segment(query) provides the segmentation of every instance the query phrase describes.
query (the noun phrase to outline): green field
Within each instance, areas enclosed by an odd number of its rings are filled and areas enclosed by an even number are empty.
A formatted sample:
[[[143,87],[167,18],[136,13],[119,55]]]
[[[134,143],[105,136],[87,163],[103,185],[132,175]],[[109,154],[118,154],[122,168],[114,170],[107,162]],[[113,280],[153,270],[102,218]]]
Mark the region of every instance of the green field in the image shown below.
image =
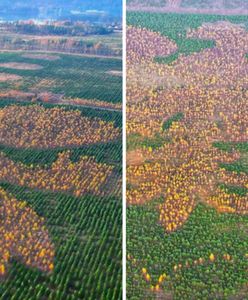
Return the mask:
[[[30,91],[39,92],[44,92],[48,91],[57,94],[61,94],[67,97],[93,99],[116,103],[121,103],[122,99],[122,94],[121,90],[122,84],[122,78],[119,76],[114,76],[108,73],[108,72],[113,70],[120,71],[122,70],[122,63],[120,59],[105,58],[87,57],[73,55],[57,54],[61,57],[58,60],[50,61],[39,59],[22,58],[23,53],[3,52],[5,53],[0,53],[0,63],[7,63],[12,62],[36,64],[43,67],[41,70],[20,70],[0,67],[0,72],[19,75],[23,77],[17,89],[26,92]],[[1,91],[8,89],[16,89],[15,83],[7,82],[2,82],[0,85]]]
[[[127,252],[130,253],[136,253],[136,258],[138,261],[138,267],[130,262],[127,265],[127,287],[128,299],[155,299],[154,293],[149,292],[149,286],[142,277],[140,271],[142,267],[146,267],[152,279],[151,284],[155,285],[160,274],[166,273],[169,276],[162,286],[164,292],[173,295],[173,299],[232,299],[231,296],[244,296],[247,291],[245,289],[247,266],[247,260],[244,256],[247,250],[248,242],[247,236],[248,222],[248,218],[227,214],[219,214],[213,209],[202,204],[198,205],[194,212],[190,217],[183,229],[168,235],[165,234],[163,228],[157,223],[158,217],[155,206],[157,202],[153,204],[140,207],[131,207],[127,209]],[[186,261],[192,264],[194,260],[200,257],[207,259],[212,251],[220,255],[227,250],[235,259],[235,263],[224,262],[220,259],[213,264],[208,263],[207,265],[191,267],[183,270],[176,273],[172,271],[175,264],[182,263]],[[244,288],[244,293],[242,290],[242,285]]]

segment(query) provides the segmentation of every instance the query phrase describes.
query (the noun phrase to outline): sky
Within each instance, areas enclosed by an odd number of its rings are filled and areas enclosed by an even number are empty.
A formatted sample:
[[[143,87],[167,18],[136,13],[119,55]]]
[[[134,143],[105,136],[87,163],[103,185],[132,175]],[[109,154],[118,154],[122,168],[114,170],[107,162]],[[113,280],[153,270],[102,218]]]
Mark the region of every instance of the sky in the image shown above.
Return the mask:
[[[108,16],[116,17],[117,18],[121,18],[122,12],[122,0],[0,0],[0,18],[5,19],[18,19],[41,18],[41,19],[48,18],[59,19],[65,17],[71,16],[74,18],[84,18],[88,15],[96,15],[102,18]]]

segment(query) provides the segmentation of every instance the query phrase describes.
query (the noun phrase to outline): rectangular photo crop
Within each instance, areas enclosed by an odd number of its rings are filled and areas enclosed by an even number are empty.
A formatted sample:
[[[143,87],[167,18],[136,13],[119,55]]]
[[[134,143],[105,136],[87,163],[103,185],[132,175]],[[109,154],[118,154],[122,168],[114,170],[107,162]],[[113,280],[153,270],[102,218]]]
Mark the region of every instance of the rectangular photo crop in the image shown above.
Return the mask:
[[[81,1],[58,0],[11,1],[3,0],[0,4],[0,202],[0,299],[41,300],[122,299],[122,1],[101,0]]]
[[[247,299],[248,239],[248,91],[248,1],[168,1],[141,1],[129,0],[127,14],[127,122],[126,126],[127,138],[127,299],[171,299],[175,300],[206,299]]]

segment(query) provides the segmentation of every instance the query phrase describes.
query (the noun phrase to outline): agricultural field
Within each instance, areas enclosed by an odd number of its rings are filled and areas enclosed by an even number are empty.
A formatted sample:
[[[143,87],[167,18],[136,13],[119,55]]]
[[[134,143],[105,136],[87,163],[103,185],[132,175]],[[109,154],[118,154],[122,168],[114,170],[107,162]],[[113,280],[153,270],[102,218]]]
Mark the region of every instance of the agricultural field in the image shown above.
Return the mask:
[[[177,300],[202,299],[247,299],[248,289],[247,275],[248,265],[248,176],[248,45],[247,16],[238,16],[137,12],[128,12],[127,17],[127,177],[127,299],[173,299]]]
[[[122,93],[122,61],[117,58],[91,57],[57,53],[20,51],[12,52],[0,52],[0,199],[0,299],[27,299],[74,300],[83,299],[121,299],[122,291],[122,152],[122,115],[121,111]]]
[[[91,99],[120,104],[122,100],[122,77],[111,73],[114,71],[121,73],[122,63],[120,59],[110,58],[87,57],[74,55],[43,53],[23,52],[0,52],[0,97],[6,95],[10,98],[14,92],[20,92],[17,96],[22,95],[23,92],[34,98],[39,94],[46,93],[53,93],[55,97],[72,98]]]

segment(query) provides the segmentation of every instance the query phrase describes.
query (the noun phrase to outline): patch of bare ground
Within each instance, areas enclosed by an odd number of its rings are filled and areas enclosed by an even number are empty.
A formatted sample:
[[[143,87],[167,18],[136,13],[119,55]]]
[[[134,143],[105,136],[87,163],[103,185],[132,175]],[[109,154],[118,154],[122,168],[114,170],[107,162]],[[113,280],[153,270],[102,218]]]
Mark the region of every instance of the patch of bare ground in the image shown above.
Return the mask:
[[[36,99],[38,101],[46,103],[59,104],[62,102],[63,95],[59,94],[55,94],[50,92],[41,92],[43,93],[38,93]]]
[[[16,81],[21,80],[22,78],[21,76],[13,74],[1,73],[0,74],[0,82]]]
[[[113,172],[106,180],[105,185],[101,188],[103,189],[102,192],[103,192],[107,195],[110,195],[121,196],[122,186],[122,181],[120,176],[115,172]]]
[[[178,87],[185,85],[185,80],[181,78],[180,79],[180,74],[175,75],[167,73],[166,72],[166,65],[164,68],[164,76],[161,76],[158,69],[156,64],[152,65],[141,64],[137,64],[130,68],[130,73],[129,77],[132,82],[144,88],[161,88],[159,89]]]
[[[109,70],[111,71],[106,72],[111,75],[118,76],[122,77],[122,71],[114,70]]]
[[[248,225],[242,223],[238,223],[238,227],[240,231],[246,233],[244,234],[248,234]],[[247,289],[248,291],[248,287],[247,285]]]
[[[164,291],[160,290],[160,291],[156,293],[156,300],[172,300],[174,299],[173,296],[172,292],[166,291]]]
[[[104,101],[97,100],[91,99],[73,98],[71,99],[63,99],[61,100],[61,104],[65,104],[81,106],[96,108],[104,109],[108,110],[121,111],[122,107],[123,106],[119,103],[112,103]]]
[[[142,153],[137,150],[131,150],[133,151],[128,151],[127,154],[127,158],[126,156],[127,161],[127,165],[140,165],[144,163],[145,162],[145,158],[142,154]]]
[[[16,62],[11,62],[7,63],[2,63],[1,62],[0,67],[11,69],[24,70],[38,70],[43,68],[43,67],[37,64],[20,63]]]
[[[244,285],[239,291],[239,292],[236,293],[238,294],[233,295],[228,298],[228,300],[242,300],[247,299],[248,291],[248,284]]]
[[[54,61],[60,59],[60,56],[55,55],[41,54],[35,54],[29,53],[31,54],[26,54],[22,55],[23,58],[38,59],[50,61]]]
[[[62,94],[56,94],[49,92],[41,92],[41,93],[33,91],[34,92],[24,92],[17,90],[10,90],[6,92],[0,92],[0,99],[4,99],[9,98],[15,99],[18,101],[26,101],[39,102],[55,104],[68,105],[74,105],[79,106],[99,109],[104,110],[117,111],[121,111],[122,107],[122,105],[118,103],[111,103],[103,101],[100,101],[92,99],[84,99],[78,98],[72,99],[68,98],[64,98]]]
[[[122,107],[121,104],[110,103],[110,102],[96,100],[92,99],[72,98],[64,98],[63,94],[56,94],[49,92],[46,91],[41,93],[36,92],[36,100],[40,102],[50,103],[54,104],[58,104],[73,105],[85,107],[96,108],[102,109],[106,110],[121,111]]]
[[[62,99],[63,95],[50,93],[51,92],[40,92],[42,93],[34,92],[25,92],[17,90],[9,90],[9,91],[2,93],[0,93],[0,98],[11,98],[13,99],[25,101],[40,102],[52,103],[57,104],[62,103]]]
[[[85,107],[97,108],[107,110],[121,111],[122,107],[121,104],[110,103],[110,102],[96,100],[92,99],[72,98],[66,98],[61,94],[56,94],[49,92],[43,92],[41,93],[36,93],[37,95],[37,100],[42,102],[56,104],[60,104],[73,105]]]
[[[166,291],[160,290],[155,292],[151,292],[149,289],[146,293],[148,299],[149,297],[149,300],[152,296],[152,299],[159,300],[171,300],[175,299],[173,297],[173,293],[170,291]]]
[[[35,94],[35,93],[28,92],[24,92],[17,90],[10,90],[6,92],[3,92],[5,93],[0,92],[0,99],[3,98],[12,98],[18,100],[26,101],[34,99],[36,95]]]

